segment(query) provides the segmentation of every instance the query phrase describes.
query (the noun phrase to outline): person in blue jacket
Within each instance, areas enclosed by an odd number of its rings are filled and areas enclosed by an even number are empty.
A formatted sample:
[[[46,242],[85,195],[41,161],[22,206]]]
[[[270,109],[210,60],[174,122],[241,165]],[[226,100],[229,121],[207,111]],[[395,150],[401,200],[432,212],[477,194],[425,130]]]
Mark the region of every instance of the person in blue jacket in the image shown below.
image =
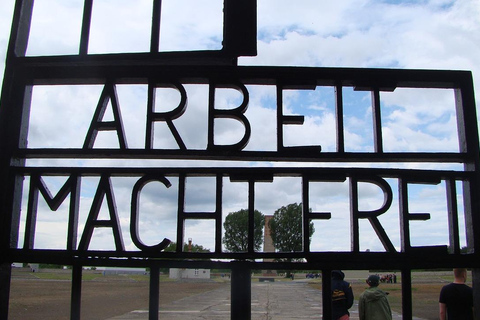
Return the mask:
[[[344,281],[345,275],[341,270],[332,270],[332,284],[331,288],[332,300],[332,320],[348,320],[350,315],[348,310],[352,307],[354,301],[354,297],[352,288],[349,282]]]

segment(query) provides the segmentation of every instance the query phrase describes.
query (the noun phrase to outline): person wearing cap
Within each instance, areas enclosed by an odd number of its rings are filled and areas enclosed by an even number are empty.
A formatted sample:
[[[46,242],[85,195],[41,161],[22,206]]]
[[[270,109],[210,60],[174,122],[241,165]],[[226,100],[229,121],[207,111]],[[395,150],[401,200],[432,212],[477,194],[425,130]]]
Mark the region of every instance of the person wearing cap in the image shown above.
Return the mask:
[[[331,288],[332,298],[332,320],[348,320],[350,315],[348,310],[352,307],[354,301],[354,297],[352,288],[350,284],[346,281],[344,281],[345,275],[341,270],[332,270],[332,284]]]
[[[378,288],[379,283],[380,279],[378,275],[370,275],[366,281],[369,286],[364,292],[360,295],[358,309],[359,307],[359,316],[360,320],[392,320],[392,315],[390,306],[387,298],[387,294],[382,290]]]

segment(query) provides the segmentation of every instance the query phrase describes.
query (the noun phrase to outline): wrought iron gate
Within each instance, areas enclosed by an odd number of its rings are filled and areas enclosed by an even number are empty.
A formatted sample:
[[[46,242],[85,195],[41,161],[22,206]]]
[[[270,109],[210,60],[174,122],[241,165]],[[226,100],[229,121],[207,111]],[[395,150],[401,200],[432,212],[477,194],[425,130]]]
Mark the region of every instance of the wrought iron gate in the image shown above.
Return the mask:
[[[152,0],[152,25],[150,53],[88,54],[89,32],[93,0],[85,0],[78,55],[29,57],[25,55],[34,0],[17,0],[9,47],[0,109],[1,185],[0,193],[1,223],[1,319],[7,319],[12,262],[52,263],[72,266],[71,319],[80,319],[82,266],[150,267],[150,319],[158,319],[159,269],[166,267],[197,268],[226,268],[232,270],[231,319],[250,319],[250,273],[254,269],[323,270],[323,292],[329,292],[331,269],[401,269],[404,319],[412,319],[411,270],[419,268],[446,268],[464,266],[474,269],[475,293],[478,297],[480,259],[479,174],[479,147],[477,121],[471,72],[461,71],[275,67],[257,67],[237,66],[237,56],[256,54],[256,1],[224,0],[224,37],[222,50],[167,53],[159,51],[159,40],[161,0]],[[224,181],[248,183],[248,208],[251,218],[255,209],[255,186],[259,183],[269,183],[279,177],[295,177],[301,180],[304,230],[312,220],[331,218],[329,212],[309,212],[310,185],[315,182],[347,182],[350,189],[351,250],[347,252],[314,252],[307,236],[303,240],[303,252],[255,252],[253,242],[254,219],[249,220],[248,252],[232,253],[222,250],[222,210]],[[435,88],[450,89],[455,93],[459,146],[458,152],[386,152],[382,133],[380,93],[401,88]],[[101,85],[102,90],[82,147],[50,148],[30,148],[27,143],[32,93],[34,86]],[[176,243],[185,243],[185,223],[190,219],[213,221],[215,249],[210,253],[183,252],[180,245],[174,253],[161,251],[170,243],[167,239],[155,245],[143,244],[138,228],[138,202],[144,186],[157,181],[167,189],[176,180],[178,201]],[[335,89],[337,127],[334,133],[337,143],[335,152],[323,152],[320,146],[287,146],[284,140],[283,127],[303,123],[304,117],[284,114],[283,103],[284,91],[291,89],[307,90],[329,85]],[[429,214],[409,212],[408,188],[415,184],[440,184],[446,184],[450,237],[450,246],[413,246],[410,242],[410,222],[429,219]],[[373,152],[350,152],[345,149],[343,102],[343,88],[371,91],[373,120],[374,148]],[[246,110],[250,96],[249,85],[272,86],[276,93],[276,145],[273,150],[252,150],[247,148],[252,132]],[[198,83],[208,87],[208,123],[206,135],[207,145],[205,149],[190,149],[172,121],[182,116],[189,98],[184,86]],[[146,86],[148,94],[144,148],[129,148],[118,103],[117,85],[138,84]],[[29,165],[29,160],[53,160],[57,159],[99,160],[106,159],[144,160],[151,159],[241,161],[256,161],[265,164],[259,167],[180,167],[57,165]],[[69,197],[68,235],[63,249],[36,249],[34,243],[39,194],[55,210]],[[215,210],[211,212],[187,212],[185,205],[186,180],[191,177],[211,177],[215,182]],[[136,249],[126,249],[117,214],[112,179],[126,176],[134,180],[130,204],[130,235]],[[378,217],[391,207],[393,194],[390,179],[398,184],[401,248],[396,250]],[[81,182],[88,177],[95,177],[99,180],[84,230],[78,230]],[[217,119],[226,118],[243,125],[244,135],[234,144],[218,144],[214,128]],[[380,209],[369,211],[361,210],[358,204],[360,183],[369,183],[379,188],[385,197]],[[386,252],[361,252],[359,242],[359,220],[369,220]],[[155,91],[160,88],[174,88],[181,97],[177,108],[169,112],[155,112]],[[156,148],[153,143],[153,125],[158,122],[166,123],[178,147],[171,149]],[[238,107],[228,110],[217,108],[215,91],[222,88],[237,89],[243,100]],[[96,228],[111,228],[115,250],[93,250],[88,247]],[[457,187],[460,183],[463,190],[463,209],[466,219],[467,253],[461,253],[458,219]],[[461,164],[460,170],[404,169],[374,164],[423,163]],[[97,134],[104,131],[114,131],[119,148],[94,148]],[[56,195],[52,196],[45,182],[45,177],[65,177],[65,182]],[[28,195],[25,225],[19,224],[23,189]],[[323,295],[323,318],[331,318],[330,296]],[[98,212],[105,197],[109,208],[109,219],[99,219]],[[283,167],[268,166],[272,162],[307,163],[316,165]],[[107,122],[103,117],[109,101],[115,118]],[[303,259],[303,262],[261,262],[261,259],[282,259]],[[23,248],[18,245],[20,235],[24,235]],[[371,164],[354,168],[354,163]],[[25,177],[30,185],[23,187]]]

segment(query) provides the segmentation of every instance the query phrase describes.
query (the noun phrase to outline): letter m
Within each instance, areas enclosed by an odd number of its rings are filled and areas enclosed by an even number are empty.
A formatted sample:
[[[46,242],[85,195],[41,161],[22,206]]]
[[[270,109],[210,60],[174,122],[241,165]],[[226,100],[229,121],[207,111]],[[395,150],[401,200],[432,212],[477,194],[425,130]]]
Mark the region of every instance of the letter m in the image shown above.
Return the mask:
[[[30,178],[30,187],[27,208],[27,213],[25,230],[24,249],[33,249],[34,245],[35,233],[38,205],[39,190],[47,204],[52,211],[56,211],[64,201],[70,193],[69,219],[68,222],[67,245],[67,250],[74,250],[76,246],[78,219],[80,188],[80,179],[78,175],[71,175],[55,196],[53,198],[42,177],[38,174],[32,174]]]

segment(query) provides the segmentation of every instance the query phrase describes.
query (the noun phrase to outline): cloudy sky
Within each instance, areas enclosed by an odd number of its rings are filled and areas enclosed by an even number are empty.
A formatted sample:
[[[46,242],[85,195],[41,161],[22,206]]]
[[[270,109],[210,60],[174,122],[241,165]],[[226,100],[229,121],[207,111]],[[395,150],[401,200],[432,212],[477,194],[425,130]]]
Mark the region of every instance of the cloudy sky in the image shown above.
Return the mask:
[[[480,6],[478,0],[436,0],[402,1],[356,0],[316,1],[258,0],[258,56],[239,58],[240,65],[467,70],[472,70],[477,100],[480,92]],[[458,151],[458,139],[452,90],[414,89],[399,89],[392,93],[381,93],[384,151]],[[102,90],[101,86],[34,87],[29,136],[29,147],[81,147]],[[147,52],[149,48],[151,0],[94,0],[89,53]],[[160,41],[160,51],[203,50],[219,50],[222,42],[222,0],[164,0]],[[36,0],[27,56],[77,54],[78,48],[83,0]],[[322,87],[315,90],[293,90],[285,92],[284,113],[306,115],[303,126],[289,126],[285,130],[285,145],[321,145],[324,151],[335,151],[334,88]],[[312,210],[332,212],[332,219],[315,221],[316,230],[312,243],[313,251],[349,250],[349,190],[348,181],[341,183],[316,183],[312,185]],[[140,235],[145,243],[152,245],[165,237],[175,240],[175,219],[178,178],[171,177],[172,188],[166,189],[160,184],[147,185],[142,195]],[[431,221],[412,223],[412,245],[435,245],[448,243],[445,186],[441,184],[412,188],[411,212],[431,212]],[[246,115],[252,125],[252,137],[245,150],[275,150],[275,87],[249,86],[250,102]],[[344,88],[346,151],[373,152],[373,138],[370,94]],[[175,123],[188,149],[205,149],[206,141],[208,88],[200,85],[185,85],[188,98],[188,109]],[[129,148],[142,148],[145,138],[146,86],[117,86]],[[274,182],[257,184],[255,207],[267,215],[282,206],[301,201],[301,181],[297,178],[275,178]],[[39,222],[37,226],[36,248],[61,248],[65,246],[66,204],[53,214],[40,202]],[[186,211],[213,211],[214,178],[192,178],[187,181]],[[129,215],[131,191],[137,179],[115,178],[113,183],[126,249],[136,250],[129,237]],[[247,207],[247,184],[226,181],[224,192],[224,215]],[[379,218],[396,248],[400,246],[397,187],[398,181],[390,178],[389,183],[394,193],[393,208]],[[0,4],[0,68],[3,72],[14,0],[2,0]],[[186,237],[213,250],[213,221],[187,222]],[[243,127],[239,123],[219,120],[215,128],[220,145],[234,143],[242,136]],[[82,180],[82,197],[79,236],[82,231],[98,181],[95,177]],[[373,210],[382,206],[382,193],[377,186],[363,184],[360,189],[362,210]],[[361,250],[384,250],[368,222],[361,221]],[[165,103],[155,107],[157,111],[169,111],[178,104],[179,92],[168,87],[157,92],[157,100]],[[217,103],[223,108],[232,108],[241,104],[242,97],[236,90],[225,89],[218,92]],[[173,148],[178,147],[166,128],[156,126],[154,148]],[[113,247],[112,236],[107,229],[94,232],[91,248],[106,249]],[[182,166],[193,165],[185,161],[147,163],[139,161],[127,163],[104,160],[100,165],[141,165]],[[117,137],[106,133],[96,139],[95,147],[117,147]],[[64,183],[64,179],[45,179],[52,192]],[[226,163],[200,163],[195,165],[222,166]],[[98,163],[79,161],[74,165],[99,165]],[[39,160],[29,164],[44,165],[53,163]],[[283,164],[255,163],[252,166],[270,166]],[[433,168],[458,169],[456,166],[437,166]],[[399,167],[412,167],[412,164],[398,164]]]

